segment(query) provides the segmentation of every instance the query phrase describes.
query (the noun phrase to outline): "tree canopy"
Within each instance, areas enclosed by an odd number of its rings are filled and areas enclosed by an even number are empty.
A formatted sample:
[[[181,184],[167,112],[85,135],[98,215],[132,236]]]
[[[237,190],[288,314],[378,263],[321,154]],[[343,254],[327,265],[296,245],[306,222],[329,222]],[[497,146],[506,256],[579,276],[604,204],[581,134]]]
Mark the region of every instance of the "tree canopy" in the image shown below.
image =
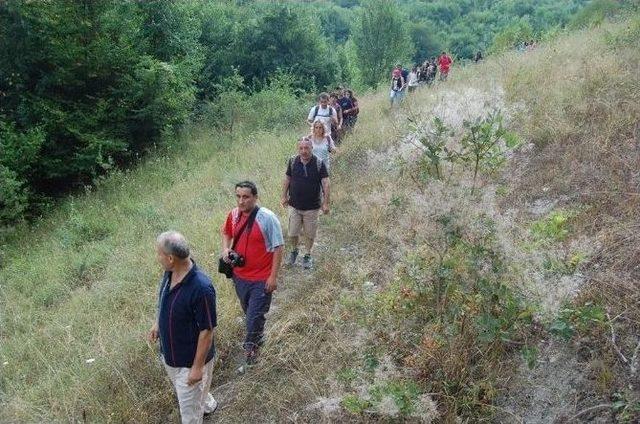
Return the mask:
[[[225,86],[230,81],[242,81],[240,90],[249,95],[269,86],[274,75],[285,75],[289,90],[296,93],[313,92],[342,84],[373,87],[387,78],[390,66],[401,61],[405,65],[420,62],[445,48],[459,58],[469,58],[478,50],[509,48],[523,36],[531,37],[570,22],[575,26],[586,25],[610,14],[615,2],[598,0],[581,14],[574,15],[588,0],[374,0],[288,1],[226,0],[222,1],[122,0],[65,0],[38,2],[23,0],[0,1],[0,210],[0,226],[37,212],[42,200],[85,184],[114,167],[126,165],[149,150],[164,144],[207,103],[223,101],[232,90]]]

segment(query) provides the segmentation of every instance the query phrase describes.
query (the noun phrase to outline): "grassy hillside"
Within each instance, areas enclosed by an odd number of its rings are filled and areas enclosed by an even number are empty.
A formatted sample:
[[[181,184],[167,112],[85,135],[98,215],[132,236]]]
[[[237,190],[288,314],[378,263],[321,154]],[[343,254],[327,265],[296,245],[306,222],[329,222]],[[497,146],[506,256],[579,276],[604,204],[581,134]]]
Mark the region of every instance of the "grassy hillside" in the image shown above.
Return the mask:
[[[511,53],[453,72],[449,82],[418,92],[402,111],[389,112],[385,92],[362,97],[359,126],[335,158],[333,213],[322,219],[317,269],[311,274],[287,269],[268,322],[268,339],[261,364],[244,377],[232,374],[242,330],[240,309],[230,283],[217,276],[219,323],[216,339],[220,354],[213,385],[223,408],[217,413],[220,422],[361,422],[365,421],[450,422],[457,416],[475,421],[491,417],[501,422],[545,422],[567,418],[630,422],[638,418],[638,339],[640,317],[638,279],[638,122],[640,99],[640,21],[636,18],[569,35],[524,55]],[[283,131],[239,132],[235,143],[224,143],[222,136],[203,127],[191,131],[173,151],[145,163],[137,170],[112,176],[92,192],[67,201],[31,229],[19,232],[4,246],[0,276],[0,421],[164,422],[175,415],[175,401],[153,348],[143,338],[153,318],[159,268],[152,249],[156,233],[170,228],[182,231],[192,243],[196,261],[213,275],[219,243],[218,229],[233,202],[232,188],[235,181],[250,177],[260,184],[262,204],[284,216],[277,203],[283,167],[304,127]],[[519,147],[498,152],[508,160],[491,172],[482,172],[474,191],[471,169],[464,163],[444,167],[439,180],[420,149],[420,135],[431,130],[436,115],[455,133],[447,138],[449,148],[460,149],[465,120],[473,120],[494,109],[502,110],[506,127],[518,137]]]

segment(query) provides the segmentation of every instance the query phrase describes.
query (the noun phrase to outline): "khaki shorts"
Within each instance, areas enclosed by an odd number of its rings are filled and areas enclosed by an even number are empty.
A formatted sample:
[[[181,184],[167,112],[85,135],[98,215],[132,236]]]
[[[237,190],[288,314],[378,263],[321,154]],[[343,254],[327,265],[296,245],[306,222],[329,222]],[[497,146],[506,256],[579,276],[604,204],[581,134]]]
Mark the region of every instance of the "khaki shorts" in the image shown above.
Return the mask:
[[[311,239],[314,239],[316,235],[319,212],[321,210],[308,210],[304,211],[289,207],[288,226],[288,233],[289,237],[299,237],[303,229],[305,236]]]

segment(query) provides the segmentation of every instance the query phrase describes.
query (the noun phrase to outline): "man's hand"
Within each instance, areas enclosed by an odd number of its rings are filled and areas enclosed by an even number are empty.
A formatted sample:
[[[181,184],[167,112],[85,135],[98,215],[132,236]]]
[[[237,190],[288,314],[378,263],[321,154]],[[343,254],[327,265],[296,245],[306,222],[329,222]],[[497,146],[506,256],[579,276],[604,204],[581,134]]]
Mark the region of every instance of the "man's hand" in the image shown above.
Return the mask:
[[[157,325],[157,321],[151,328],[148,334],[148,340],[153,343],[154,343],[158,340],[159,336],[158,323]]]
[[[277,278],[270,276],[266,281],[265,291],[270,294],[274,292],[277,288]]]
[[[224,248],[223,250],[222,257],[223,261],[227,263],[230,263],[229,253],[232,251],[230,248]]]
[[[321,208],[322,212],[324,215],[328,215],[330,213],[330,209],[328,204],[327,203],[323,203]]]
[[[203,379],[203,367],[199,367],[193,366],[190,369],[187,381],[187,385],[191,386],[199,382]]]
[[[287,197],[282,197],[281,202],[282,207],[285,208],[289,205],[289,201]]]

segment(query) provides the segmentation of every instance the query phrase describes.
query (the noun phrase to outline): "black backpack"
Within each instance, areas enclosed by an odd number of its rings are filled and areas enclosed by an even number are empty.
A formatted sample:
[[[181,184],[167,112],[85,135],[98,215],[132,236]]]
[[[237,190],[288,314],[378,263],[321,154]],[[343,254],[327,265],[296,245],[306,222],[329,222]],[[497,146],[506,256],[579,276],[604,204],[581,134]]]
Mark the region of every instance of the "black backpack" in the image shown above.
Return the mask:
[[[315,108],[312,120],[315,120],[319,112],[319,105],[316,105]],[[330,117],[334,115],[338,116],[334,108],[330,106],[329,107],[329,117]]]

